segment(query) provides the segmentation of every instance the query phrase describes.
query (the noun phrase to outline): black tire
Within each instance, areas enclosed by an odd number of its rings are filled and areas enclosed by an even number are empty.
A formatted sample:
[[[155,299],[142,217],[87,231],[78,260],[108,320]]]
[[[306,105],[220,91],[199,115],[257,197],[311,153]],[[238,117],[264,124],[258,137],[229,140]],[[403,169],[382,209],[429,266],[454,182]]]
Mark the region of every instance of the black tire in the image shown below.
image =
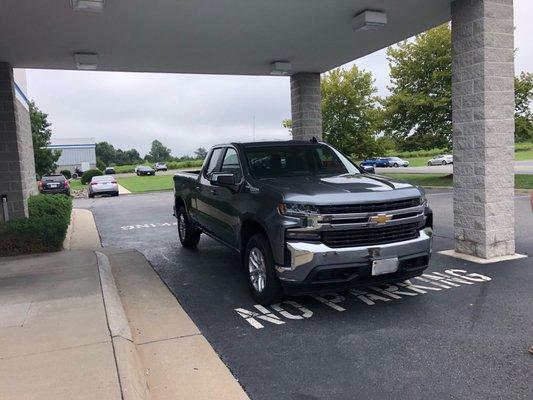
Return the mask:
[[[443,160],[442,165],[447,165],[447,163],[448,162],[444,161]]]
[[[177,214],[178,226],[178,233],[180,241],[183,247],[188,248],[195,248],[198,244],[200,239],[201,231],[192,224],[191,223],[188,217],[185,207],[181,206],[178,210]]]
[[[94,198],[94,194],[89,194],[88,197],[90,198]]]
[[[433,163],[429,162],[428,161],[427,166],[432,166],[432,164]]]
[[[397,167],[396,168],[399,166],[397,165],[399,164],[395,163],[394,162],[393,167]]]
[[[275,270],[272,252],[268,239],[264,234],[255,234],[248,241],[244,255],[243,261],[251,294],[255,301],[260,304],[266,306],[281,301],[284,295],[281,284]],[[252,274],[250,254],[252,250],[260,252],[263,258],[264,266],[263,286],[262,290],[258,290],[254,284],[252,275],[257,278],[257,274]]]

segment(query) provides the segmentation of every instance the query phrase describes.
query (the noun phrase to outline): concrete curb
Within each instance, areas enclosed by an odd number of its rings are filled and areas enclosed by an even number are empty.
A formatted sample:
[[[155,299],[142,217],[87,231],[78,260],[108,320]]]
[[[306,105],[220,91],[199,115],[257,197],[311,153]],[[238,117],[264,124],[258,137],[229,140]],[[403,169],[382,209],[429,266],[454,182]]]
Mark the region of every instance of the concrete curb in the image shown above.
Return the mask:
[[[71,212],[70,220],[65,237],[63,244],[63,249],[66,250],[70,250],[70,246],[71,242],[74,219],[74,209],[72,209]]]
[[[114,353],[123,400],[150,400],[150,395],[143,367],[135,345],[133,341],[130,326],[123,307],[113,275],[108,257],[103,253],[96,251],[97,260],[100,277],[102,292],[108,325],[111,336]]]

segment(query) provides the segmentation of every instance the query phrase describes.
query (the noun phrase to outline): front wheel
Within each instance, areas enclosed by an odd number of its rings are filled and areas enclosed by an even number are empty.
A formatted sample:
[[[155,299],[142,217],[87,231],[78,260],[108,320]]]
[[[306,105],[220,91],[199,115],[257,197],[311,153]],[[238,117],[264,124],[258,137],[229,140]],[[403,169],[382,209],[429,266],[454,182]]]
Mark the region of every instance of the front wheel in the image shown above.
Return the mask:
[[[429,162],[428,161],[427,166],[432,166],[432,164],[433,163]]]
[[[397,168],[399,165],[396,163],[394,163],[393,166]]]
[[[280,301],[283,297],[283,290],[275,270],[273,257],[269,242],[265,235],[261,234],[256,234],[249,239],[244,255],[244,263],[247,274],[250,291],[255,301],[262,305],[269,305]]]
[[[198,245],[200,238],[201,233],[199,229],[192,225],[189,219],[184,206],[181,206],[179,209],[177,214],[179,239],[183,247],[188,248],[194,248]]]
[[[446,161],[444,161],[443,160],[442,165],[445,165],[443,166],[447,165]]]

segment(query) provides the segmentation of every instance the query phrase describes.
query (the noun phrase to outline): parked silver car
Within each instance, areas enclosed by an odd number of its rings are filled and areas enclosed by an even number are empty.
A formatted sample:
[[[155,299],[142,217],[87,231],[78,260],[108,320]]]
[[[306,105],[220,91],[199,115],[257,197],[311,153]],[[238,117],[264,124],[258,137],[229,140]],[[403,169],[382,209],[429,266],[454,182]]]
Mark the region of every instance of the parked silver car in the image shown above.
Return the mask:
[[[157,162],[154,166],[154,170],[157,171],[167,171],[168,168],[167,167],[166,163],[162,162]]]
[[[119,194],[118,185],[114,177],[107,175],[101,176],[96,176],[92,178],[89,184],[89,198],[94,198],[95,195],[105,195],[118,196]]]
[[[428,166],[441,165],[453,164],[453,155],[439,155],[434,158],[429,160],[427,163]]]

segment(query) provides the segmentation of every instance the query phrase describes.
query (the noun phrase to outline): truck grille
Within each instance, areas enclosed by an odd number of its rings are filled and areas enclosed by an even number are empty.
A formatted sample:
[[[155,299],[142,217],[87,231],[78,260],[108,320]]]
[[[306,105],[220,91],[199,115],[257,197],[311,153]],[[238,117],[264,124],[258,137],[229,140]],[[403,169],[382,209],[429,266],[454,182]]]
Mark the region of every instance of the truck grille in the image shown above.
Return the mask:
[[[337,205],[332,205],[322,206],[322,214],[341,214],[374,212],[394,210],[419,206],[421,203],[421,198],[415,198],[397,201],[365,204]]]
[[[351,247],[375,245],[390,243],[413,239],[419,237],[418,223],[405,224],[383,227],[357,229],[341,231],[328,231],[322,233],[322,241],[327,245],[331,247]]]

